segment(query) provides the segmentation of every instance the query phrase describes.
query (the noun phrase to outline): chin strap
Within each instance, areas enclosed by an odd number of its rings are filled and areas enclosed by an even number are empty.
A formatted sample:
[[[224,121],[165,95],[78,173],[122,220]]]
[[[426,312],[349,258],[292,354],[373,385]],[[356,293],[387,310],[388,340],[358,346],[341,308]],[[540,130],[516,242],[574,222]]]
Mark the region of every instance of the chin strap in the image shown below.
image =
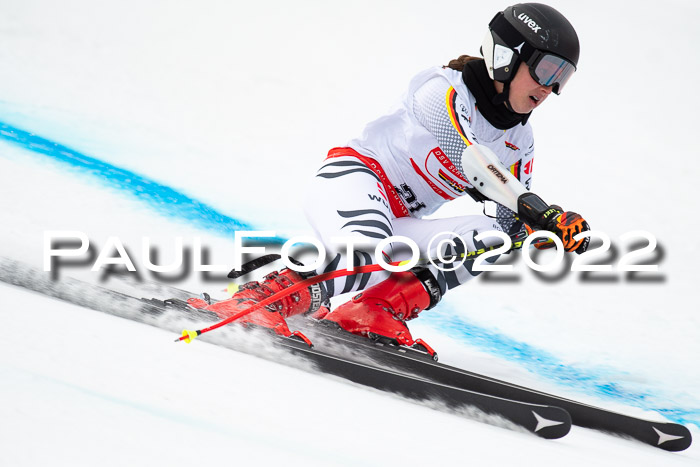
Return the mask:
[[[504,87],[501,93],[495,95],[492,99],[492,103],[497,106],[503,104],[505,104],[508,109],[513,112],[508,99],[509,97],[510,81],[504,83]]]

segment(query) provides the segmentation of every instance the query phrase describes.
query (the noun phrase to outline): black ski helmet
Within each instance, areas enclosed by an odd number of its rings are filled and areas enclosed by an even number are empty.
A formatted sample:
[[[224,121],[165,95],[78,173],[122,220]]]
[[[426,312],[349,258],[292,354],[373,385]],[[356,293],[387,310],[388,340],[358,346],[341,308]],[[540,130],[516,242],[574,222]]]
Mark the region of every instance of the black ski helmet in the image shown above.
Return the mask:
[[[543,85],[552,85],[555,93],[559,94],[564,85],[576,69],[580,50],[578,37],[572,25],[561,13],[547,5],[536,3],[524,3],[511,6],[496,15],[489,24],[489,28],[481,48],[489,75],[493,79],[507,84],[513,79],[521,61],[527,64],[533,79]]]

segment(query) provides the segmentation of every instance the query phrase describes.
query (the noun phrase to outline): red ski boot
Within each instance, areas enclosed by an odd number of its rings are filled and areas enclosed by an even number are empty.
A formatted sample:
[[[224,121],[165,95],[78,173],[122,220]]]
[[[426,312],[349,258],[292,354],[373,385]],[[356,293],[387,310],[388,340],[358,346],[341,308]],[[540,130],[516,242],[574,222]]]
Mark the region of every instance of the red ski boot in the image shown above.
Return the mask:
[[[322,300],[321,287],[316,284],[287,296],[263,308],[255,310],[234,321],[247,327],[252,326],[258,326],[270,329],[280,336],[297,338],[312,346],[311,341],[300,332],[289,330],[285,319],[291,316],[306,313],[313,313],[321,307]],[[287,269],[281,271],[268,274],[262,282],[250,282],[245,284],[229,299],[210,304],[201,299],[195,298],[188,300],[188,304],[196,308],[215,313],[220,319],[226,319],[260,301],[305,279],[294,271]]]
[[[431,357],[436,358],[435,351],[420,339],[413,339],[405,321],[416,318],[422,310],[434,307],[441,298],[440,286],[428,269],[416,269],[411,271],[394,273],[386,280],[363,291],[355,296],[351,300],[325,315],[322,320],[334,322],[343,329],[354,334],[365,336],[371,339],[425,350]]]

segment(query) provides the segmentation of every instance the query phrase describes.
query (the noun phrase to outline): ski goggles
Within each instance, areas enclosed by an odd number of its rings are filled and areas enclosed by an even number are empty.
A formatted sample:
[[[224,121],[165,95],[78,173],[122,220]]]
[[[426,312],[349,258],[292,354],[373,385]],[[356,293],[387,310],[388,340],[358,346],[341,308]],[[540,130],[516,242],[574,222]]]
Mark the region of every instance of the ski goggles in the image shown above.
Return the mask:
[[[576,70],[576,67],[570,62],[558,56],[539,51],[535,51],[527,62],[530,74],[535,81],[544,86],[553,86],[553,92],[559,96],[564,86]]]

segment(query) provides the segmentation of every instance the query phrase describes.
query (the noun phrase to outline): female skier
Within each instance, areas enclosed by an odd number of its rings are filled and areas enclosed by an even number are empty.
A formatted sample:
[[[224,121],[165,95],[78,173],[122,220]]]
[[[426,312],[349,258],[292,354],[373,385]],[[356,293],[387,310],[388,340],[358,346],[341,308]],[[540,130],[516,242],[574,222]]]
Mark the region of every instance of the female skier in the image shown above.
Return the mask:
[[[549,204],[530,191],[534,151],[532,131],[528,119],[532,111],[543,104],[552,92],[559,95],[576,69],[579,56],[578,36],[569,21],[556,10],[544,4],[524,3],[509,7],[494,16],[481,48],[483,60],[463,55],[446,66],[429,69],[413,77],[403,103],[394,111],[368,124],[362,135],[343,147],[333,149],[313,180],[305,212],[323,246],[336,255],[316,273],[346,268],[349,259],[357,266],[376,263],[373,253],[378,242],[392,236],[407,236],[419,246],[422,258],[438,258],[437,242],[429,243],[438,233],[451,232],[454,247],[451,252],[458,255],[502,242],[496,236],[478,243],[475,238],[480,232],[498,230],[511,234],[523,228],[550,231],[561,239],[566,251],[581,253],[588,247],[588,239],[573,240],[575,235],[590,228],[580,215]],[[394,274],[384,271],[340,278],[313,286],[275,302],[275,312],[260,309],[245,316],[238,321],[268,327],[282,335],[291,336],[284,318],[310,312],[316,318],[336,323],[346,331],[409,346],[417,345],[404,322],[416,317],[422,310],[434,307],[446,291],[462,284],[477,274],[469,261],[451,271],[433,264]],[[208,307],[223,317],[304,279],[299,273],[286,269],[266,276],[264,283],[248,283],[233,297],[237,310],[222,302]],[[428,220],[422,218],[434,212],[441,204],[467,194],[480,203],[489,199],[498,203],[497,217],[471,216]],[[320,304],[334,295],[360,290],[364,291],[331,312]],[[345,247],[333,242],[339,238],[352,239],[355,253],[348,259]],[[383,250],[389,261],[407,259],[391,245]]]

